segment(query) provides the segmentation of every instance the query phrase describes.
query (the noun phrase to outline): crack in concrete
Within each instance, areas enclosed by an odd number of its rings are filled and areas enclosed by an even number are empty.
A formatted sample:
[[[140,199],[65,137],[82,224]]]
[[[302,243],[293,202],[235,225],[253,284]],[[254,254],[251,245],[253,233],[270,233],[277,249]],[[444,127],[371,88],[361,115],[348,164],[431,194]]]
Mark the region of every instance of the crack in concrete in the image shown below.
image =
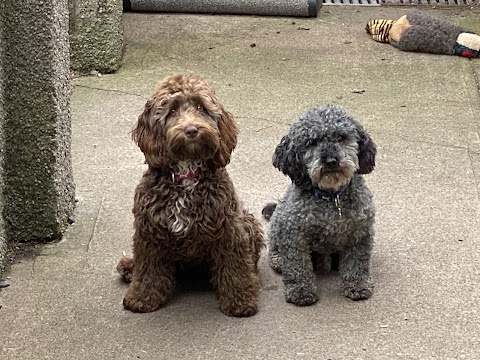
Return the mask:
[[[476,73],[474,65],[472,60],[470,58],[470,67],[472,71],[473,78],[476,85],[477,91],[477,99],[470,98],[470,108],[471,116],[476,120],[476,116],[475,115],[476,113],[473,108],[474,104],[477,104],[480,96],[480,82],[479,78]],[[474,161],[472,158],[472,154],[479,154],[478,152],[471,149],[470,146],[467,146],[467,152],[470,164],[471,169],[473,174],[473,179],[476,186],[477,191],[475,192],[477,196],[477,201],[480,197],[479,179],[475,167]],[[478,140],[480,137],[480,133],[478,127],[478,122],[476,121],[476,128],[475,133]]]
[[[144,70],[145,70],[145,66],[144,62],[147,55],[149,51],[149,49],[148,47],[142,57],[141,62],[141,69]]]
[[[383,131],[384,134],[388,134],[393,135],[398,139],[402,140],[406,142],[417,144],[422,144],[452,149],[457,150],[465,150],[470,153],[476,154],[480,154],[480,152],[475,151],[468,147],[469,146],[464,146],[441,143],[437,143],[429,141],[411,139],[407,137],[399,135],[395,131],[395,133],[387,131]],[[272,123],[277,125],[290,126],[292,125],[292,122],[286,122],[281,120],[261,118],[262,117],[255,117],[245,116],[243,117],[237,116],[236,119],[243,119],[258,120],[267,122]],[[266,126],[255,129],[255,132],[259,132],[266,129]],[[480,133],[476,132],[477,136]]]
[[[237,119],[243,119],[258,120],[273,123],[279,125],[291,126],[292,124],[292,122],[285,122],[281,120],[273,119],[268,119],[259,117],[243,116],[234,116],[236,120]]]
[[[423,144],[440,147],[459,150],[465,150],[468,152],[472,152],[478,154],[477,152],[473,151],[466,146],[453,145],[449,144],[444,144],[438,143],[422,140],[416,140],[410,139],[406,137],[400,136],[397,133],[396,136],[397,138],[407,142],[418,144]]]
[[[476,171],[475,170],[474,162],[471,155],[472,155],[473,152],[469,151],[467,152],[470,164],[470,168],[471,168],[473,175],[473,179],[476,186],[477,190],[475,193],[477,198],[477,202],[480,197],[479,192],[479,186],[478,175]],[[476,154],[478,154],[477,152]]]
[[[30,275],[30,279],[34,279],[35,272],[35,268],[37,256],[36,255],[33,259],[31,271]]]
[[[474,64],[472,60],[470,58],[470,66],[472,70],[473,77],[475,81],[477,88],[478,93],[480,94],[480,79],[475,70]]]
[[[140,97],[145,100],[149,100],[147,98],[142,95],[128,92],[123,91],[114,89],[107,89],[94,87],[83,85],[78,85],[78,84],[74,87],[87,88],[85,89],[97,90],[101,91],[118,93],[120,94],[133,96]]]
[[[94,223],[87,247],[87,256],[90,252],[91,246],[92,246],[93,240],[96,233],[97,227],[99,220],[100,214],[104,204],[105,198],[105,189],[102,194],[102,197],[100,205],[99,205],[97,213],[94,220]]]

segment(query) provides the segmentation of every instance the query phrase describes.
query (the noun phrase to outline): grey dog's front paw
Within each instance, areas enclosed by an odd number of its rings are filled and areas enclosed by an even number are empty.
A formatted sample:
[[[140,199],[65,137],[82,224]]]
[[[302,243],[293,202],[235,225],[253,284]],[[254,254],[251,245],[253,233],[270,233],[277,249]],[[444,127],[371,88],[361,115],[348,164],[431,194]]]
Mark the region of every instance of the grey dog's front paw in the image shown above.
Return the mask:
[[[318,297],[314,290],[304,289],[306,288],[291,287],[287,287],[285,291],[285,297],[287,302],[293,304],[297,306],[308,306],[313,304],[318,301]]]
[[[371,297],[373,293],[373,285],[369,282],[365,283],[367,284],[359,284],[355,285],[347,286],[344,287],[344,295],[349,298],[355,301],[361,300],[365,300]]]
[[[281,274],[282,272],[282,260],[281,256],[277,253],[273,253],[269,254],[269,264],[272,269],[277,273]]]

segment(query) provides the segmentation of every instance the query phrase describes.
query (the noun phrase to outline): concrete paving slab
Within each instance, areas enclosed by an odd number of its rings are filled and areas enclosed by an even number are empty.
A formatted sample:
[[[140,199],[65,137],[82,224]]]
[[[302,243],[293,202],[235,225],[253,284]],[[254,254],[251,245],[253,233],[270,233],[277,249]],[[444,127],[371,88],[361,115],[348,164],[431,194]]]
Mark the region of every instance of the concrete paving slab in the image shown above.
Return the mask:
[[[454,57],[403,53],[387,45],[375,43],[364,33],[364,25],[370,18],[399,17],[405,8],[382,8],[328,7],[318,19],[298,19],[194,15],[124,14],[127,51],[123,68],[115,75],[78,78],[72,100],[73,134],[73,158],[78,200],[75,223],[60,243],[47,245],[36,259],[13,266],[10,287],[0,293],[1,345],[1,359],[402,359],[478,359],[480,317],[478,305],[480,299],[479,196],[480,153],[478,131],[480,100],[473,68],[477,62]],[[289,181],[270,165],[275,146],[300,112],[317,103],[338,103],[365,125],[378,145],[377,169],[366,179],[374,194],[377,209],[376,242],[373,259],[374,296],[366,302],[353,302],[341,296],[337,275],[319,276],[320,303],[308,308],[297,308],[284,302],[282,279],[269,269],[264,255],[260,265],[263,281],[259,314],[249,319],[231,319],[219,312],[213,291],[180,290],[169,305],[153,314],[133,314],[122,309],[121,300],[126,288],[115,275],[115,265],[123,251],[129,253],[132,233],[132,193],[145,167],[141,153],[129,138],[129,131],[159,78],[174,72],[199,72],[212,82],[227,108],[235,114],[242,132],[229,169],[241,198],[258,217],[264,202],[280,199]],[[431,12],[454,22],[471,21],[478,13],[448,10]],[[363,94],[353,93],[354,89],[366,90]]]

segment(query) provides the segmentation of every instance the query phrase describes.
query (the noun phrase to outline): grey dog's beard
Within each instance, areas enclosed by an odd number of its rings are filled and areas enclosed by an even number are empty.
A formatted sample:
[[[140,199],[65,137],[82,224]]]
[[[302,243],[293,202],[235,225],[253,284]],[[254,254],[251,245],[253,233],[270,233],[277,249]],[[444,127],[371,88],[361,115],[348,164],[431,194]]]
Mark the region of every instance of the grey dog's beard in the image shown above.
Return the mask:
[[[334,191],[338,191],[342,187],[348,184],[351,180],[351,176],[347,176],[340,172],[333,172],[331,173],[327,173],[321,176],[320,180],[316,182],[319,188],[326,189]]]
[[[334,191],[338,191],[342,187],[348,184],[352,178],[355,172],[358,168],[354,161],[345,161],[340,164],[340,170],[333,172],[328,172],[324,171],[322,166],[315,160],[308,169],[309,175],[311,180],[313,184],[317,185],[319,188]]]
[[[358,146],[356,142],[352,142],[345,147],[343,156],[340,161],[339,168],[337,171],[325,171],[321,158],[321,154],[314,151],[307,151],[305,158],[307,168],[309,176],[313,184],[317,185],[319,188],[332,191],[337,191],[342,187],[348,184],[359,167],[357,154]]]

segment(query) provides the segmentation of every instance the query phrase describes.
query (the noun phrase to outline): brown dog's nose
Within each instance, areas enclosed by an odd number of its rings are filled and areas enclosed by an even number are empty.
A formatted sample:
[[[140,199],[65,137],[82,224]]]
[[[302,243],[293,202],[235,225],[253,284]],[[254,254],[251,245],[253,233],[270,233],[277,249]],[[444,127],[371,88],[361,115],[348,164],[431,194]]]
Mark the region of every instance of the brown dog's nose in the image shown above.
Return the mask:
[[[197,127],[196,127],[192,125],[188,125],[184,130],[184,132],[188,138],[193,138],[197,136],[198,135],[198,131]]]

